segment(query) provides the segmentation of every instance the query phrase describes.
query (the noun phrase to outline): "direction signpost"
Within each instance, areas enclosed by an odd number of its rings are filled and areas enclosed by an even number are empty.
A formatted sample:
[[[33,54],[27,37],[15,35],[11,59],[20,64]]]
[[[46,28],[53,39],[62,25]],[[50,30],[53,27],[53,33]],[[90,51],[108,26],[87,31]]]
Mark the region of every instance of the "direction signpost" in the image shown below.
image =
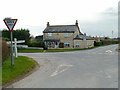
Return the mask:
[[[13,52],[13,45],[12,40],[13,42],[13,37],[12,32],[15,25],[17,21],[17,19],[6,18],[3,20],[5,24],[10,32],[11,38],[11,55],[10,53],[11,59],[11,65],[14,65],[14,61]]]

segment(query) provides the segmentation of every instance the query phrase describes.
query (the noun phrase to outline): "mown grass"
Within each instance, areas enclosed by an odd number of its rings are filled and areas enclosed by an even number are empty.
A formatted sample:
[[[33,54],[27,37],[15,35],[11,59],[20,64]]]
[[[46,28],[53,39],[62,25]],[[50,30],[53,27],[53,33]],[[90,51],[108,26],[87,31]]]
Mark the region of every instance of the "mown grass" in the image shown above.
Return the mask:
[[[44,52],[44,50],[40,49],[33,49],[21,48],[23,49],[18,49],[18,52],[23,53],[33,53],[40,52]]]
[[[96,47],[91,47],[93,48],[86,48],[82,49],[78,48],[65,48],[51,49],[46,50],[38,49],[26,49],[28,48],[23,49],[19,49],[18,52],[21,53],[33,53],[42,52],[40,53],[45,52],[62,52],[75,51],[82,50],[86,50],[91,49]]]
[[[86,50],[91,49],[96,47],[91,47],[93,48],[82,48],[84,49],[76,48],[65,48],[53,49],[49,49],[43,52],[64,52],[75,51],[82,50]]]
[[[2,67],[0,67],[0,85],[2,85]]]
[[[14,61],[15,63],[12,67],[11,65],[10,58],[9,58],[6,60],[5,61],[3,64],[2,69],[2,85],[4,85],[15,80],[16,79],[24,75],[30,71],[35,67],[37,63],[32,59],[24,56],[19,56],[17,59],[16,57]]]
[[[119,53],[120,51],[120,42],[118,47]]]

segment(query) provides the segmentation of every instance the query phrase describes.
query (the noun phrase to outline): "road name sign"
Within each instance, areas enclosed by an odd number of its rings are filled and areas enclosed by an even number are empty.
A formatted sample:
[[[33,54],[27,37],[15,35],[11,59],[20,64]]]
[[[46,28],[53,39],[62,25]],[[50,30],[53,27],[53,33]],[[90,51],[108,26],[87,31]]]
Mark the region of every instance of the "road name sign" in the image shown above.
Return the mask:
[[[17,21],[17,19],[6,18],[3,20],[7,27],[10,32],[12,32],[13,29]]]

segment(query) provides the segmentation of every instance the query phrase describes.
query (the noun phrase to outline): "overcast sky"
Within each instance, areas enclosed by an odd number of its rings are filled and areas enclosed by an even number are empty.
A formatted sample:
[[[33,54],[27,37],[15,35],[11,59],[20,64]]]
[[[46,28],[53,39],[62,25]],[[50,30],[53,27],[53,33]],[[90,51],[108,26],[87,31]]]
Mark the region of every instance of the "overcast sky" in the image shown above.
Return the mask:
[[[0,29],[2,29],[6,28],[6,27],[3,21],[4,18],[7,17],[17,18],[18,20],[17,25],[16,23],[15,29],[23,28],[27,28],[29,29],[31,34],[35,36],[38,35],[42,35],[43,30],[46,28],[46,23],[49,21],[51,25],[68,25],[75,24],[75,21],[78,20],[80,28],[82,33],[86,33],[87,35],[96,36],[107,36],[111,37],[112,35],[112,31],[114,31],[114,37],[117,37],[118,31],[118,1],[120,0],[1,0],[0,3],[0,12],[1,10],[0,17]]]

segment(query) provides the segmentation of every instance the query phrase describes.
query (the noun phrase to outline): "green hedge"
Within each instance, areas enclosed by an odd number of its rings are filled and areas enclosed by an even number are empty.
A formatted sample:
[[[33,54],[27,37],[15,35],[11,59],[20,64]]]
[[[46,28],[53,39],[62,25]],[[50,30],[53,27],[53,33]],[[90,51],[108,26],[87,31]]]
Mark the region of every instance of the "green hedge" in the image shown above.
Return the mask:
[[[33,43],[28,43],[28,46],[31,47],[43,47],[44,46],[43,42],[31,42]]]
[[[95,40],[94,45],[95,46],[100,46],[105,45],[118,44],[118,41],[116,40],[101,40],[100,42],[96,42]]]
[[[6,41],[2,40],[1,43],[2,41],[2,62],[4,62],[9,56],[9,49],[7,45]]]
[[[103,44],[103,42],[101,41],[99,42],[94,42],[94,46],[102,46]]]
[[[105,40],[101,42],[103,42],[103,45],[107,45],[114,44],[118,44],[118,43],[117,39],[116,41],[109,40]]]

